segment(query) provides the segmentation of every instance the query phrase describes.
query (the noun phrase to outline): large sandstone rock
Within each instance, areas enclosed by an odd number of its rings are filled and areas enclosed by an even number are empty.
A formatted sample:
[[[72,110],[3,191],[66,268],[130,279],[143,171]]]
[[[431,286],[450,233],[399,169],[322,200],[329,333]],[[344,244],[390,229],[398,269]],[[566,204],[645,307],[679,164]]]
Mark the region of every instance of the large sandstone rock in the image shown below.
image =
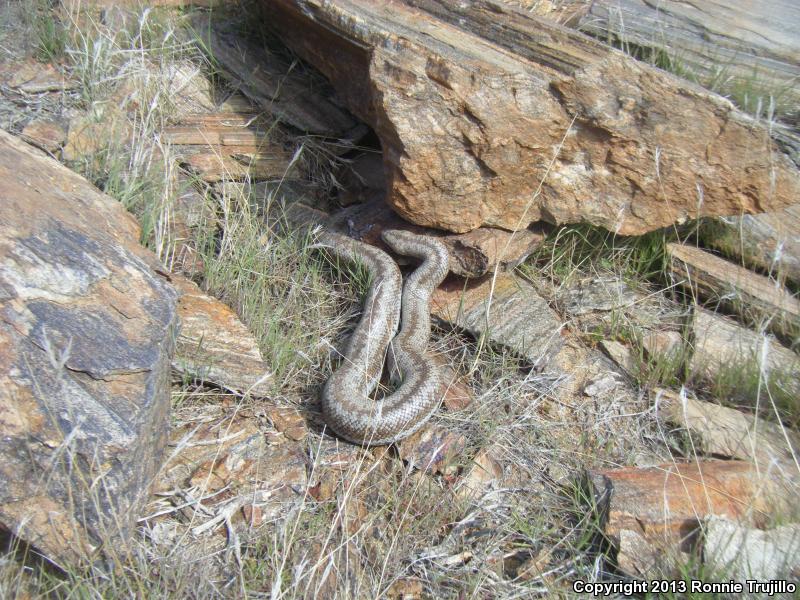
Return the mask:
[[[5,132],[0,131],[0,525],[38,548],[54,561],[75,561],[86,557],[110,540],[120,552],[119,542],[130,532],[161,459],[169,427],[170,361],[177,324],[175,291],[154,271],[158,263],[153,255],[138,244],[139,229],[133,217],[117,202],[101,193],[81,177]]]
[[[622,234],[639,234],[696,216],[753,213],[785,207],[800,194],[800,179],[793,163],[776,148],[763,124],[749,118],[723,98],[635,60],[581,34],[537,18],[498,0],[398,0],[379,2],[368,0],[272,0],[262,3],[266,19],[289,46],[328,76],[347,105],[374,128],[383,146],[389,203],[405,218],[416,223],[462,233],[486,225],[517,230],[542,219],[555,223],[589,222]]]

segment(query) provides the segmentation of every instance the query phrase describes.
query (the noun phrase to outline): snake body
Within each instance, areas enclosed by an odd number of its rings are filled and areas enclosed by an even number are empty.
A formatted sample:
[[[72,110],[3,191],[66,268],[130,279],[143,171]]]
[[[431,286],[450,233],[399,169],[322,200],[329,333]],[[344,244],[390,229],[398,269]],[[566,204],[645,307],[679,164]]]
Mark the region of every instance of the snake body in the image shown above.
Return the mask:
[[[426,353],[430,332],[430,296],[448,272],[448,254],[445,246],[438,240],[404,231],[383,231],[383,240],[398,253],[423,259],[421,265],[407,277],[404,287],[399,269],[389,255],[379,249],[337,234],[325,232],[320,235],[320,245],[330,248],[341,259],[362,264],[369,272],[372,279],[364,304],[361,318],[347,344],[342,364],[328,379],[322,394],[322,406],[325,420],[337,435],[351,442],[367,445],[381,445],[396,442],[418,430],[438,407],[440,377],[436,366]],[[379,401],[370,398],[379,380],[386,353],[396,390]],[[399,320],[401,329],[395,336]]]

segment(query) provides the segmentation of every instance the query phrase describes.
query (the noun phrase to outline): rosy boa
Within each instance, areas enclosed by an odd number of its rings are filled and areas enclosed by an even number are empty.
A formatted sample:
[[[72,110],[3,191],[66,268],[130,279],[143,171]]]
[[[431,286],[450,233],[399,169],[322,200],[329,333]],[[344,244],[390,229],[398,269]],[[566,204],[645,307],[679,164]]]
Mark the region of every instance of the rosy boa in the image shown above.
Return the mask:
[[[341,437],[356,444],[381,445],[396,442],[418,430],[437,408],[440,402],[440,375],[435,365],[426,353],[430,332],[430,296],[448,272],[448,251],[440,240],[403,231],[387,230],[382,235],[385,242],[398,253],[422,259],[422,264],[408,276],[403,287],[399,268],[392,258],[382,250],[344,236],[328,232],[320,233],[318,247],[330,248],[339,258],[364,265],[373,278],[365,300],[361,318],[347,344],[341,365],[328,379],[322,395],[322,406],[326,423]],[[387,351],[389,369],[397,386],[394,393],[375,401],[370,398],[380,378]],[[395,336],[399,320],[401,327]]]

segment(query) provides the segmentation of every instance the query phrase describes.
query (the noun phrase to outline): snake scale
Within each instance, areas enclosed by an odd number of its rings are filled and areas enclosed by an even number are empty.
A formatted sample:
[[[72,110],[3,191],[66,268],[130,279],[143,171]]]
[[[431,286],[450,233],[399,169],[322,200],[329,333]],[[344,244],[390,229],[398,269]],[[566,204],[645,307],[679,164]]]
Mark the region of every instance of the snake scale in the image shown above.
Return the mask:
[[[384,241],[397,253],[422,259],[422,263],[407,278],[403,286],[401,272],[394,260],[382,250],[339,234],[322,232],[315,247],[326,247],[343,260],[363,265],[370,273],[371,283],[364,302],[362,315],[345,348],[342,364],[329,377],[322,394],[322,406],[325,420],[338,436],[355,443],[366,445],[381,445],[396,442],[418,430],[438,407],[440,399],[438,370],[426,351],[430,333],[430,302],[432,293],[448,272],[448,252],[443,243],[433,238],[396,230],[385,230],[382,235]],[[385,356],[396,390],[382,399],[373,400],[371,396],[380,380]]]

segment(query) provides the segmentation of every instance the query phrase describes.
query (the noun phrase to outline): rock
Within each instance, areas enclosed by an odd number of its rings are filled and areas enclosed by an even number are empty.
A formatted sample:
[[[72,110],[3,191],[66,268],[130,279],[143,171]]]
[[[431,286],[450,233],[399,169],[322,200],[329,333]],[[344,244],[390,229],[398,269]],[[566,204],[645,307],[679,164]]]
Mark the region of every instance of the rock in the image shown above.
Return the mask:
[[[795,282],[800,282],[800,204],[793,204],[782,211],[738,217],[721,217],[715,220],[711,235],[705,237],[704,242],[728,254],[742,258],[746,264],[756,266],[774,275],[779,281],[787,278]]]
[[[331,223],[343,231],[345,224],[351,236],[354,232],[364,241],[380,245],[380,234],[385,228],[406,229],[430,235],[438,235],[448,247],[451,257],[451,272],[460,276],[476,278],[499,269],[506,270],[515,267],[534,252],[546,236],[542,227],[524,229],[514,232],[492,227],[482,227],[464,234],[444,235],[439,232],[416,227],[401,219],[384,201],[387,189],[383,169],[382,155],[375,153],[368,153],[356,158],[338,177],[341,188],[338,198],[339,204],[348,208],[333,215]]]
[[[662,329],[645,332],[642,337],[642,346],[650,356],[677,357],[684,351],[684,341],[683,337],[679,332]]]
[[[800,324],[800,301],[785,289],[764,277],[698,248],[670,242],[666,247],[670,258],[670,269],[674,280],[696,296],[707,298],[712,302],[721,302],[738,313],[747,316],[754,308],[759,315],[769,320],[770,328],[778,333],[789,333]]]
[[[698,436],[702,450],[709,454],[746,460],[767,466],[777,461],[789,464],[793,461],[793,452],[800,447],[800,434],[752,414],[700,400],[666,390],[657,390],[655,394],[655,404],[659,417],[680,425]]]
[[[48,92],[61,92],[78,87],[78,83],[68,80],[53,64],[40,62],[30,59],[16,67],[13,77],[9,80],[8,85],[12,88],[26,94],[40,94]]]
[[[62,156],[65,161],[77,161],[95,153],[107,145],[109,137],[107,124],[97,122],[83,114],[72,118],[68,127],[67,140],[62,152]]]
[[[681,553],[690,551],[701,523],[709,516],[727,517],[754,525],[763,525],[776,516],[790,514],[790,507],[796,494],[792,483],[773,470],[761,470],[747,462],[731,461],[698,460],[691,463],[670,463],[651,468],[626,467],[618,469],[589,472],[605,533],[618,549],[617,563],[630,569],[627,574],[634,577],[654,576],[660,569],[671,567],[660,557],[679,557]]]
[[[495,278],[488,276],[476,281],[465,282],[455,278],[449,278],[434,292],[432,300],[432,313],[437,319],[467,331],[476,338],[486,337],[489,342],[507,347],[536,367],[543,367],[562,346],[561,331],[563,322],[529,283],[511,274],[503,273]]]
[[[414,468],[427,472],[447,474],[454,472],[459,467],[456,463],[461,457],[467,442],[464,436],[447,430],[435,424],[429,424],[421,430],[398,443],[398,454],[400,458]]]
[[[286,508],[282,503],[300,499],[307,484],[306,463],[303,447],[295,443],[271,444],[253,417],[221,414],[202,423],[186,422],[171,433],[172,444],[176,449],[168,463],[164,466],[156,484],[157,491],[162,495],[176,489],[185,489],[192,497],[205,497],[226,490],[203,502],[204,507],[228,502],[234,498],[241,497],[240,507],[253,503],[255,493],[261,499],[258,503],[263,521],[273,519]]]
[[[86,180],[7,133],[0,131],[0,344],[0,523],[58,564],[80,561],[111,543],[115,554],[122,553],[161,461],[168,434],[170,403],[169,365],[178,324],[175,292],[157,272],[161,268],[153,254],[138,245],[139,226],[117,201],[101,193]]]
[[[581,282],[575,286],[567,287],[558,297],[558,302],[565,312],[573,316],[579,316],[598,311],[609,311],[629,307],[637,301],[638,297],[626,282],[618,278],[596,278]]]
[[[780,210],[800,196],[800,179],[795,166],[770,139],[765,125],[736,110],[728,100],[638,61],[589,38],[497,0],[410,0],[389,5],[365,0],[261,0],[265,20],[291,49],[323,72],[352,111],[373,127],[381,142],[389,187],[387,202],[408,221],[463,234],[482,225],[517,230],[541,219],[557,224],[587,222],[626,236],[639,234],[696,217]],[[697,188],[703,191],[703,203],[697,201]]]
[[[558,401],[555,406],[551,405],[548,410],[557,410],[560,415],[551,417],[563,422],[576,440],[588,435],[600,447],[614,439],[624,438],[629,435],[628,427],[635,427],[634,421],[627,421],[622,418],[643,409],[641,395],[617,365],[596,348],[588,348],[571,336],[565,336],[564,342],[558,353],[554,355],[547,365],[543,373],[554,381],[549,391]],[[610,429],[605,419],[618,421],[616,427]],[[584,440],[580,451],[588,451]],[[573,440],[562,440],[566,445],[571,444]],[[604,416],[598,420],[598,411]],[[553,465],[552,469],[559,470],[558,465]]]
[[[604,373],[588,382],[583,391],[585,396],[593,397],[605,397],[610,395],[620,384],[620,378],[612,371]]]
[[[223,429],[218,433],[214,434],[206,429],[199,432],[195,439],[186,442],[190,448],[193,443],[199,444],[201,451],[193,460],[203,459],[192,466],[191,474],[185,483],[198,489],[202,495],[215,492],[234,484],[240,486],[254,481],[257,460],[267,452],[262,435],[255,423],[250,420],[243,420]],[[184,453],[179,459],[187,468],[192,464],[187,461],[188,453]]]
[[[173,369],[202,381],[214,384],[235,393],[258,397],[268,395],[271,389],[270,371],[264,361],[255,338],[230,307],[202,292],[196,284],[179,275],[173,275],[173,283],[181,294],[178,309],[182,325],[173,362]]]
[[[619,569],[624,573],[637,578],[649,578],[656,577],[660,573],[669,572],[675,569],[680,559],[688,554],[670,547],[666,553],[663,544],[655,544],[650,540],[636,531],[629,529],[621,529],[618,535],[618,548],[616,563]]]
[[[717,375],[746,370],[754,374],[761,372],[766,374],[773,373],[777,384],[786,387],[788,391],[800,392],[800,357],[771,336],[754,332],[739,325],[734,321],[701,308],[695,307],[692,325],[694,349],[690,362],[690,369],[692,373],[712,378]]]
[[[166,127],[161,134],[162,140],[174,145],[194,145],[212,148],[216,146],[234,146],[240,151],[257,152],[271,148],[272,144],[268,136],[268,124],[263,122],[255,112],[241,112],[213,112],[187,115],[180,124]]]
[[[180,158],[180,165],[206,182],[213,183],[228,180],[232,181],[253,180],[260,180],[280,177],[290,174],[291,157],[282,151],[273,149],[266,152],[253,152],[248,149],[242,151],[234,146],[229,147],[217,147],[207,152],[203,151],[189,153]]]
[[[196,17],[193,24],[215,62],[221,67],[221,74],[256,105],[272,114],[282,121],[304,132],[325,136],[343,137],[358,125],[354,118],[331,101],[319,81],[303,75],[302,70],[293,68],[293,64],[281,58],[280,53],[267,51],[262,43],[250,40],[242,34],[242,23],[224,22],[217,18]]]
[[[458,268],[450,268],[454,274],[469,277],[478,277],[496,270],[510,270],[519,265],[534,252],[546,238],[542,228],[534,226],[513,232],[491,227],[482,227],[464,234],[443,236],[443,241],[448,246],[450,253],[457,261]]]
[[[21,133],[21,137],[30,143],[49,153],[53,153],[59,150],[66,141],[67,137],[66,131],[57,121],[49,119],[37,119],[27,124],[23,129]]]
[[[175,179],[174,201],[171,208],[170,216],[165,226],[167,232],[165,236],[169,241],[170,246],[167,252],[168,260],[165,261],[172,272],[184,275],[190,279],[203,272],[204,262],[196,246],[198,239],[202,239],[204,233],[214,228],[219,223],[214,208],[208,197],[208,190],[199,191],[186,175],[180,174]]]
[[[668,61],[676,60],[686,75],[719,84],[719,65],[725,65],[725,83],[720,87],[747,89],[752,105],[747,108],[753,111],[760,86],[764,95],[773,94],[777,103],[798,105],[800,94],[795,85],[800,76],[800,38],[791,24],[800,21],[800,10],[794,0],[761,0],[757,10],[747,3],[694,2],[687,3],[676,0],[660,0],[657,4],[645,0],[594,0],[577,24],[579,28],[603,40],[613,40],[637,49],[641,56],[663,54]]]
[[[472,404],[475,398],[471,388],[456,372],[453,368],[446,364],[444,360],[437,360],[437,355],[431,355],[441,372],[443,377],[443,382],[440,389],[440,393],[443,399],[442,403],[447,410],[453,412],[463,410]]]
[[[245,521],[249,527],[259,527],[263,522],[263,510],[257,505],[253,504],[249,504],[242,507],[242,514]]]
[[[308,432],[306,421],[300,413],[295,408],[274,406],[269,408],[267,412],[269,418],[276,430],[281,433],[290,440],[297,441],[302,441],[307,436]]]
[[[323,437],[320,442],[314,442],[311,459],[317,469],[322,471],[335,472],[339,474],[346,471],[355,464],[362,463],[371,463],[372,455],[362,447],[340,442],[338,438],[328,437]]]
[[[502,478],[504,471],[498,456],[501,451],[497,448],[483,448],[475,457],[467,467],[467,472],[458,484],[457,493],[462,498],[473,500],[479,498],[496,482]]]
[[[704,524],[703,555],[705,566],[715,573],[719,573],[738,581],[755,580],[762,582],[777,580],[796,579],[800,571],[800,525],[794,524],[776,527],[765,531],[744,527],[728,519],[717,517],[708,517]]]
[[[386,596],[392,600],[418,600],[422,598],[424,589],[422,581],[416,578],[401,578],[391,584]]]
[[[101,151],[109,147],[112,143],[117,144],[130,138],[131,132],[126,120],[117,118],[113,114],[113,110],[108,110],[100,116],[84,114],[78,115],[70,120],[66,142],[62,150],[62,157],[64,161],[72,162],[93,159]]]
[[[179,121],[191,114],[210,112],[216,108],[216,103],[213,98],[214,91],[213,85],[199,67],[188,61],[168,62],[164,61],[161,68],[167,71],[168,90],[167,94],[174,106],[174,118]]]
[[[635,372],[636,365],[632,350],[627,346],[614,340],[602,340],[599,345],[607,355],[625,371],[630,374]]]

